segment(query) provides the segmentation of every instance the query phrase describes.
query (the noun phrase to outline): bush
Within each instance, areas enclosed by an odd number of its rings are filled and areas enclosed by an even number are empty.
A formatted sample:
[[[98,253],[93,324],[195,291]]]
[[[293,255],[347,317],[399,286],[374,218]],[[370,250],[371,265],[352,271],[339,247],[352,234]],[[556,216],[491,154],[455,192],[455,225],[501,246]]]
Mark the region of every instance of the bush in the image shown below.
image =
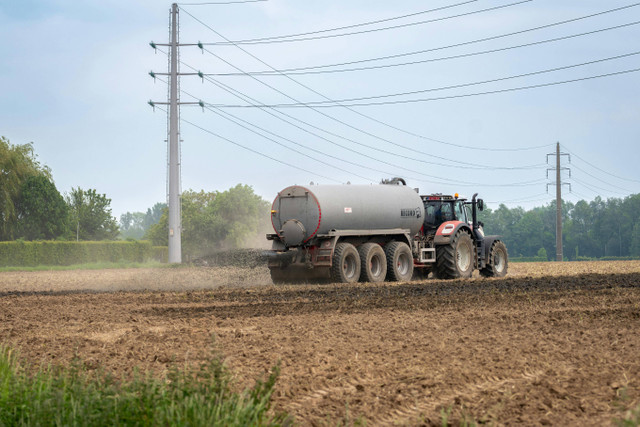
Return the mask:
[[[0,267],[17,266],[15,267],[46,265],[69,265],[102,262],[143,262],[151,260],[156,260],[161,262],[166,259],[166,248],[158,247],[152,247],[150,242],[144,241],[111,241],[91,242],[49,241],[27,242],[18,240],[14,242],[0,242]]]
[[[522,256],[520,257],[509,257],[509,262],[546,262],[549,260],[545,257],[526,257]]]

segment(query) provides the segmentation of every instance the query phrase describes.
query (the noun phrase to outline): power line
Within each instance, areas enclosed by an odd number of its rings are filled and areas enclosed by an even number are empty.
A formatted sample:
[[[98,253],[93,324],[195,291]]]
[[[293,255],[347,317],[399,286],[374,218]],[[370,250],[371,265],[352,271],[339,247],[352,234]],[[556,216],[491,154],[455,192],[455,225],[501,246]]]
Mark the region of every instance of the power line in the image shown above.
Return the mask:
[[[211,2],[189,3],[178,3],[178,5],[183,6],[185,5],[190,6],[211,5],[217,5],[238,4],[244,3],[265,2],[270,0],[238,0],[237,1],[233,1]]]
[[[310,101],[301,103],[279,104],[271,105],[271,107],[280,108],[298,106],[321,106],[329,104],[343,104],[354,105],[353,102],[356,101],[402,96],[446,90],[492,83],[547,73],[574,68],[614,60],[634,56],[640,54],[640,50],[635,52],[629,53],[582,63],[548,69],[482,81],[452,85],[441,87],[411,91],[396,93],[343,99],[328,101]]]
[[[606,193],[612,193],[625,196],[629,195],[631,193],[623,193],[616,191],[609,190],[592,184],[590,184],[573,177],[572,180],[586,188],[597,194],[598,193],[592,189],[595,188]]]
[[[608,10],[579,17],[517,31],[483,38],[476,39],[459,43],[421,50],[357,60],[330,64],[302,67],[280,69],[276,69],[270,66],[271,70],[252,72],[248,74],[260,74],[269,72],[273,72],[280,74],[289,72],[351,65],[368,62],[392,59],[426,53],[474,44],[522,34],[562,25],[627,9],[640,5],[640,3],[636,3]],[[185,10],[186,13],[203,25],[208,26],[194,17]]]
[[[591,174],[579,167],[574,164],[572,167],[580,171],[586,175],[592,178],[617,190],[620,190],[625,192],[632,193],[632,191],[624,188],[619,187],[603,180]]]
[[[377,102],[359,103],[318,105],[312,105],[312,108],[354,107],[359,107],[381,105],[387,105],[411,103],[434,101],[461,98],[511,92],[553,86],[614,76],[626,74],[640,71],[640,67],[621,71],[575,79],[512,88],[474,93],[430,98],[424,98],[405,100],[385,101]],[[283,108],[297,108],[302,107],[309,108],[308,104],[275,104],[271,105],[261,105],[258,107]],[[247,108],[252,106],[240,105],[216,105],[216,107],[223,108]]]
[[[477,182],[462,181],[453,179],[442,180],[440,176],[431,175],[383,160],[371,156],[337,143],[336,142],[309,131],[275,115],[265,109],[264,111],[273,116],[282,120],[299,129],[309,133],[319,138],[344,149],[370,159],[393,167],[399,169],[405,170],[432,179],[438,180],[437,183],[448,184],[454,183],[461,186],[476,186],[481,185],[487,187],[518,187],[536,185],[543,180],[528,181],[505,184],[484,184]],[[207,77],[207,81],[217,86],[239,98],[246,101],[245,97],[256,102],[258,101],[245,94],[219,82]],[[228,115],[249,125],[260,129],[275,136],[291,142],[297,145],[330,157],[336,158],[336,157],[320,151],[305,146],[283,137],[237,117],[226,113]],[[384,171],[352,162],[345,159],[337,158],[341,161],[363,168],[378,172],[388,176],[394,176],[399,174],[396,172],[392,172]],[[404,177],[418,182],[426,182],[424,179],[411,177],[405,175]],[[317,128],[305,122],[288,115],[286,116],[312,127]],[[194,69],[195,68],[181,61],[181,64],[189,68]],[[196,97],[183,90],[180,91],[196,99]],[[282,112],[276,111],[277,113],[282,114]],[[159,80],[165,82],[160,77]]]
[[[279,69],[279,72],[269,70],[255,71],[250,71],[246,73],[250,75],[271,76],[280,76],[281,74],[294,75],[310,75],[349,72],[388,68],[436,62],[482,55],[545,44],[603,32],[618,29],[629,27],[635,25],[640,24],[640,21],[633,22],[591,31],[543,40],[501,48],[480,51],[429,59],[406,62],[350,68],[344,68],[329,70],[323,70],[311,71],[316,68],[324,68],[328,66],[305,67],[290,69]],[[221,77],[234,76],[245,76],[245,73],[229,72],[227,73],[211,73],[206,75]],[[291,70],[303,70],[301,71],[289,71]]]
[[[408,14],[365,22],[356,24],[313,31],[307,32],[284,35],[240,40],[236,40],[235,43],[241,43],[271,40],[289,38],[322,33],[354,28],[402,19],[419,15],[447,9],[479,1],[477,0],[471,0],[464,2],[433,9],[430,9]]]
[[[203,131],[223,140],[260,156],[282,164],[319,177],[326,179],[330,181],[340,183],[340,181],[308,170],[276,158],[263,153],[241,144],[235,141],[218,134],[210,130],[200,126],[181,117],[180,121],[188,124]]]
[[[596,166],[582,158],[570,150],[567,149],[567,151],[580,160],[595,169],[601,172],[618,179],[625,181],[640,183],[640,180],[626,178],[615,175]]]
[[[421,151],[413,147],[409,147],[380,137],[348,124],[332,116],[319,112],[323,116],[352,128],[375,138],[404,149],[427,156],[463,165],[467,168],[471,169],[516,170],[538,168],[541,165],[531,165],[514,167],[508,166],[503,166],[481,165],[452,159]],[[419,159],[365,144],[352,139],[346,139],[349,141],[356,144],[385,154],[423,163],[447,167],[452,167],[455,165],[449,165],[436,162]],[[259,80],[254,77],[258,82],[291,99],[296,99],[272,86]],[[235,68],[239,68],[207,49],[203,49],[207,52],[224,62]],[[264,108],[275,108],[268,105],[250,104],[243,107]],[[212,104],[206,104],[211,107],[222,108],[223,106]],[[317,107],[309,106],[309,108],[315,111]]]
[[[404,130],[362,113],[347,106],[343,106],[347,109],[360,116],[395,130],[423,139],[451,146],[462,148],[480,149],[476,147],[470,147],[449,143],[420,135],[409,131]],[[350,128],[366,135],[394,145],[398,144],[349,124],[328,114],[324,113],[313,107],[308,107],[312,110],[330,119]],[[254,80],[294,101],[298,102],[298,100],[255,77],[251,76]],[[187,11],[184,11],[195,20],[223,39],[228,40],[221,34],[208,25],[191,14]],[[243,72],[245,71],[207,49],[203,47],[203,50],[231,66],[239,71]],[[266,66],[275,70],[271,65],[239,46],[236,47]],[[301,86],[327,99],[330,99],[317,91],[299,82],[291,77],[287,76],[288,79]],[[488,151],[518,151],[538,148],[540,147],[529,147],[521,149],[485,149]],[[410,150],[415,151],[412,147]],[[452,160],[444,158],[448,161]]]
[[[355,35],[408,27],[411,26],[420,25],[447,20],[497,10],[530,2],[534,0],[521,0],[521,1],[465,13],[439,18],[402,24],[379,28],[351,32],[338,34],[332,34],[319,36],[284,39],[278,39],[259,41],[241,41],[243,40],[234,41],[228,40],[224,42],[203,43],[201,44],[211,46],[232,45],[236,46],[241,44],[246,45],[268,44],[297,42],[339,37]]]

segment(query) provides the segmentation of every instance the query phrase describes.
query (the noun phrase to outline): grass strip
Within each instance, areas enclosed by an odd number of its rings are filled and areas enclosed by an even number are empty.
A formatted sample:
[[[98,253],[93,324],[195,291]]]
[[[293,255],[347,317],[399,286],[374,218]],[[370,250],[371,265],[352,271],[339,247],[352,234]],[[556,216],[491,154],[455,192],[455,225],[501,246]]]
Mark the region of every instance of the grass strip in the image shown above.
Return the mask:
[[[254,387],[240,392],[233,391],[230,374],[219,356],[213,355],[209,361],[197,367],[171,368],[164,378],[155,378],[149,373],[142,375],[136,372],[130,380],[117,380],[107,372],[87,372],[77,358],[67,367],[49,367],[33,370],[20,361],[13,350],[5,346],[0,346],[0,425],[41,426],[165,426],[174,425],[197,426],[275,426],[291,422],[285,413],[276,415],[269,412],[271,397],[280,367],[275,366],[265,381],[258,380]]]

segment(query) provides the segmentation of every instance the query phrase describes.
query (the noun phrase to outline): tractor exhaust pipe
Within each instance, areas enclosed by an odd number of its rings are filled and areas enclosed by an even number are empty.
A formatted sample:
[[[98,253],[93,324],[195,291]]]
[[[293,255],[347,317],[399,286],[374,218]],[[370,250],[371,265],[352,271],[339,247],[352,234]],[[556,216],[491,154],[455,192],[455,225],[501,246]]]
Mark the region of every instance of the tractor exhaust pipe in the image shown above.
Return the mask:
[[[477,212],[477,207],[476,198],[478,194],[479,193],[475,193],[472,197],[472,225],[474,232],[478,229]]]

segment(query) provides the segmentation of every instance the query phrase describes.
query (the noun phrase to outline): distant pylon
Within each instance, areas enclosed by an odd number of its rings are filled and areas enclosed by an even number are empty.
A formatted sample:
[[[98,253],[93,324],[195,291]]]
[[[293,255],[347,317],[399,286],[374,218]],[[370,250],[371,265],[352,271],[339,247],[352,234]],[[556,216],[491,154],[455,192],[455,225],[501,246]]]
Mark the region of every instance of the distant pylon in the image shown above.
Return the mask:
[[[561,172],[564,169],[569,171],[569,176],[571,176],[571,170],[568,168],[561,168],[561,156],[569,156],[569,161],[570,163],[570,158],[569,154],[559,152],[561,151],[559,141],[556,146],[556,152],[554,153],[547,154],[547,164],[550,156],[556,156],[556,167],[547,169],[547,179],[549,170],[554,170],[556,173],[556,179],[555,183],[556,189],[556,261],[563,261],[562,223],[562,196],[561,191],[562,187]],[[563,183],[569,185],[571,190],[570,183]],[[549,182],[546,187],[548,188]]]

